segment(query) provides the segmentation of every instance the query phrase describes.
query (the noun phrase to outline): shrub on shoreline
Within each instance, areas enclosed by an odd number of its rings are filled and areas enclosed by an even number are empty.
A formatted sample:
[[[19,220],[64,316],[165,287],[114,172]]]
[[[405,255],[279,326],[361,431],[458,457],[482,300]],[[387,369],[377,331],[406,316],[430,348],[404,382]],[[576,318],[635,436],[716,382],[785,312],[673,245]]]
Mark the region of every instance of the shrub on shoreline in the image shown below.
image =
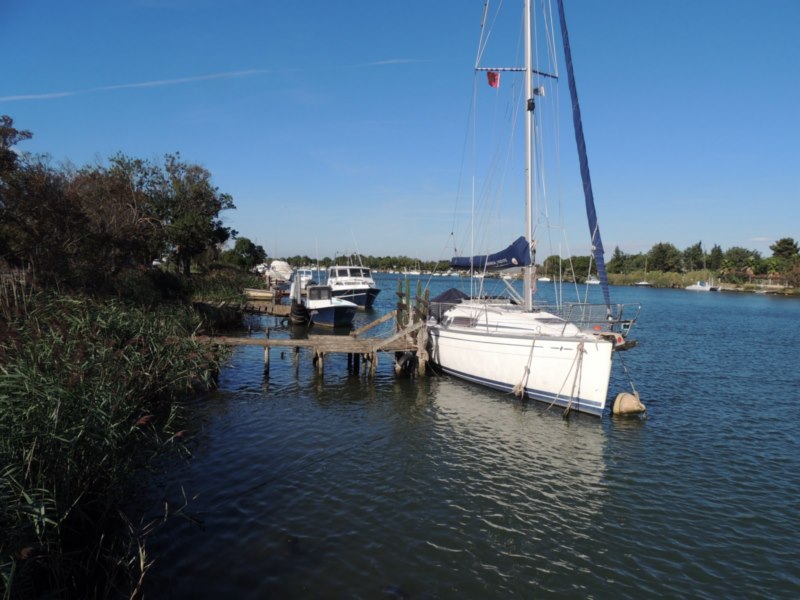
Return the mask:
[[[219,358],[190,338],[199,325],[198,317],[185,307],[160,305],[146,309],[127,306],[121,302],[42,294],[28,297],[23,310],[8,311],[0,319],[3,331],[0,341],[0,587],[4,597],[36,595],[45,592],[60,597],[104,597],[113,589],[134,589],[147,565],[142,559],[143,543],[134,532],[121,536],[127,525],[118,508],[134,473],[161,451],[178,447],[181,436],[176,400],[198,386],[212,387]]]

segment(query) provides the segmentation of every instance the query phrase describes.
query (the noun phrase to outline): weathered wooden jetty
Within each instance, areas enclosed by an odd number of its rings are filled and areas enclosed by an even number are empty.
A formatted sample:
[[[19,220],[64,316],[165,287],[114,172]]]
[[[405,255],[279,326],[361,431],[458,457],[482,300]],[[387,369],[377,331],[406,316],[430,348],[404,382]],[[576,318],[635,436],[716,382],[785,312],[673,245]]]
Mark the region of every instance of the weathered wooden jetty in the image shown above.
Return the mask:
[[[419,374],[424,374],[428,360],[425,322],[427,317],[428,295],[422,296],[419,289],[414,307],[410,307],[404,300],[410,297],[410,290],[403,291],[399,284],[397,309],[369,323],[347,335],[311,335],[303,339],[271,338],[269,328],[264,337],[196,336],[199,341],[228,346],[262,346],[264,350],[264,364],[265,376],[269,376],[270,362],[270,351],[275,348],[293,350],[295,355],[295,368],[299,369],[301,349],[309,351],[317,371],[324,372],[325,356],[335,354],[347,354],[348,368],[358,373],[362,366],[368,374],[373,375],[377,369],[380,354],[391,353],[397,373],[413,358]],[[245,308],[257,313],[288,317],[290,307],[274,302],[267,302],[260,306],[250,307],[250,302]],[[365,332],[391,320],[395,321],[394,333],[388,336],[362,337]]]

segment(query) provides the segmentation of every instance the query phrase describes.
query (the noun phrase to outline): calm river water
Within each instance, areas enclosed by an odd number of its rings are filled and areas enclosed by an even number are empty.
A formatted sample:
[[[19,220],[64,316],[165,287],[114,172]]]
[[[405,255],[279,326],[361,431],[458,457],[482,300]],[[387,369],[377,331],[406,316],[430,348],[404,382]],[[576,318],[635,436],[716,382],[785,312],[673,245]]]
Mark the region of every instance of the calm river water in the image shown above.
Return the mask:
[[[648,410],[646,420],[575,415],[564,421],[560,411],[444,377],[396,378],[389,357],[383,357],[374,381],[348,373],[345,360],[327,358],[324,376],[317,375],[305,354],[296,374],[291,355],[273,351],[270,380],[263,379],[263,351],[255,347],[238,348],[220,377],[220,390],[191,402],[192,459],[166,466],[167,475],[152,478],[138,500],[146,511],[156,513],[164,497],[175,512],[188,497],[188,507],[173,516],[149,539],[148,550],[156,560],[145,590],[150,598],[687,598],[796,598],[800,592],[800,374],[798,367],[800,300],[767,296],[612,287],[614,302],[641,302],[644,308],[632,335],[640,344],[623,358]],[[383,290],[375,311],[357,318],[366,323],[394,307],[396,280],[384,275],[377,282]],[[610,395],[622,389],[628,380],[617,362]],[[434,277],[433,295],[454,282]],[[260,328],[276,326],[274,318],[255,321]]]

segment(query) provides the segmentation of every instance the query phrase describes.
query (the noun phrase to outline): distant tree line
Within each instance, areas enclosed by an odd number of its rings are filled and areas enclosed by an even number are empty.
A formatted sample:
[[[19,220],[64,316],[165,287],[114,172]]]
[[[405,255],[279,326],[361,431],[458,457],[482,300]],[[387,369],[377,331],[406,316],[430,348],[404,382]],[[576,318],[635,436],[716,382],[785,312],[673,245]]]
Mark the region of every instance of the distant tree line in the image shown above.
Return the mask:
[[[790,236],[778,240],[771,246],[772,256],[764,258],[758,251],[736,246],[723,251],[719,245],[714,245],[707,253],[703,248],[701,241],[681,251],[672,244],[662,242],[654,245],[647,253],[633,255],[625,254],[617,246],[607,264],[608,273],[624,273],[643,270],[678,273],[685,273],[697,271],[707,271],[726,281],[735,282],[746,281],[755,277],[781,279],[793,286],[800,284],[800,249],[797,242]]]
[[[33,136],[29,131],[16,129],[10,116],[1,116],[0,121],[0,266],[30,269],[40,281],[61,286],[89,288],[100,285],[126,267],[150,266],[154,260],[168,257],[187,275],[193,263],[216,259],[223,244],[237,233],[222,224],[221,211],[235,208],[231,196],[221,192],[212,184],[210,172],[201,166],[183,161],[179,154],[168,154],[159,162],[134,158],[120,153],[111,157],[106,164],[54,167],[47,156],[16,152],[13,147]]]
[[[771,245],[772,256],[765,258],[758,251],[736,246],[724,251],[719,245],[714,245],[709,251],[705,251],[701,241],[681,251],[674,244],[661,242],[654,245],[647,253],[626,254],[616,246],[611,256],[605,263],[608,274],[622,274],[650,272],[686,274],[702,271],[723,281],[734,283],[746,282],[755,278],[771,278],[795,287],[800,286],[800,249],[797,242],[791,237],[784,237]],[[581,278],[596,273],[596,266],[589,256],[574,256],[567,259],[554,255],[545,259],[539,268],[549,274],[574,274]]]
[[[202,266],[218,260],[248,270],[267,260],[265,249],[222,224],[220,212],[235,208],[232,197],[213,186],[210,172],[201,166],[183,161],[178,153],[165,155],[162,162],[133,158],[118,152],[104,164],[53,167],[47,156],[18,152],[12,148],[33,136],[29,131],[16,129],[10,116],[0,116],[0,266],[31,269],[39,279],[52,284],[86,288],[102,284],[121,270],[130,267],[147,267],[166,258],[188,276],[192,266]],[[758,251],[735,247],[724,251],[716,244],[707,252],[699,242],[681,251],[671,243],[657,243],[647,253],[628,254],[616,247],[606,265],[611,275],[636,272],[689,273],[703,269],[723,280],[739,282],[758,277],[773,277],[795,287],[800,286],[800,257],[797,241],[787,236],[770,245],[773,255],[765,258]],[[426,261],[406,256],[338,256],[319,259],[299,255],[285,258],[293,267],[358,262],[379,270],[418,270],[440,272],[448,270],[448,261]],[[575,256],[565,259],[551,255],[538,265],[540,274],[584,277],[597,271],[590,256]],[[233,247],[224,251],[225,243],[236,238]]]
[[[419,259],[405,256],[342,255],[338,255],[333,258],[327,256],[319,259],[311,258],[305,255],[297,255],[284,258],[284,260],[294,267],[319,265],[322,269],[335,264],[344,265],[350,264],[361,265],[382,271],[394,270],[399,271],[411,270],[415,269],[430,272],[443,272],[449,268],[449,261],[423,261]]]
[[[717,244],[706,252],[700,241],[682,251],[670,243],[656,243],[647,253],[627,254],[616,247],[605,265],[609,274],[641,273],[645,271],[682,274],[703,271],[717,278],[734,283],[745,282],[755,277],[770,277],[796,287],[800,285],[800,249],[794,238],[787,237],[778,240],[771,246],[772,256],[765,258],[757,251],[735,246],[725,251]],[[573,256],[566,259],[552,254],[538,264],[538,273],[547,275],[584,278],[591,274],[596,275],[596,266],[590,256]],[[418,269],[431,272],[443,272],[449,269],[448,261],[423,261],[405,256],[387,256],[379,257],[364,255],[359,258],[364,265],[381,270],[402,270]],[[347,264],[348,260],[359,260],[346,257],[324,257],[318,261],[307,256],[298,256],[285,257],[288,263],[295,267],[319,264],[323,268],[335,264]]]

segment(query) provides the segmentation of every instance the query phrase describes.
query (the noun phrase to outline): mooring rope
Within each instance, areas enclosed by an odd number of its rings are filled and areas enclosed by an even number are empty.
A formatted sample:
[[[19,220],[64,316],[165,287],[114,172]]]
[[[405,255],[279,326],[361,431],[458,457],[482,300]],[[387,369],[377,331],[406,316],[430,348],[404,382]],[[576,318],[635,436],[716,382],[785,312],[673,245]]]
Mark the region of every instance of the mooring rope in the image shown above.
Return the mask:
[[[582,368],[583,353],[585,345],[585,341],[581,341],[578,345],[576,358],[573,364],[577,363],[577,367],[574,379],[570,398],[562,416],[565,418],[568,416],[576,394],[576,384],[578,388],[578,394],[580,388],[578,384],[578,379],[582,372]]]
[[[525,391],[530,373],[530,366],[532,363],[533,354],[537,337],[534,337],[532,341],[531,347],[528,359],[523,371],[520,381],[516,384],[512,390],[512,392],[516,397],[523,398],[525,395]]]
[[[563,415],[566,416],[571,408],[572,403],[574,399],[574,391],[578,376],[580,372],[580,364],[582,361],[584,345],[584,340],[578,343],[576,355],[560,389],[553,400],[542,412],[542,414],[553,407],[561,396],[565,386],[574,367],[578,366],[578,368],[573,379],[573,392]]]
[[[619,357],[620,363],[627,378],[629,382],[631,389],[633,393],[638,395],[633,379],[626,365],[622,354],[620,352]]]

